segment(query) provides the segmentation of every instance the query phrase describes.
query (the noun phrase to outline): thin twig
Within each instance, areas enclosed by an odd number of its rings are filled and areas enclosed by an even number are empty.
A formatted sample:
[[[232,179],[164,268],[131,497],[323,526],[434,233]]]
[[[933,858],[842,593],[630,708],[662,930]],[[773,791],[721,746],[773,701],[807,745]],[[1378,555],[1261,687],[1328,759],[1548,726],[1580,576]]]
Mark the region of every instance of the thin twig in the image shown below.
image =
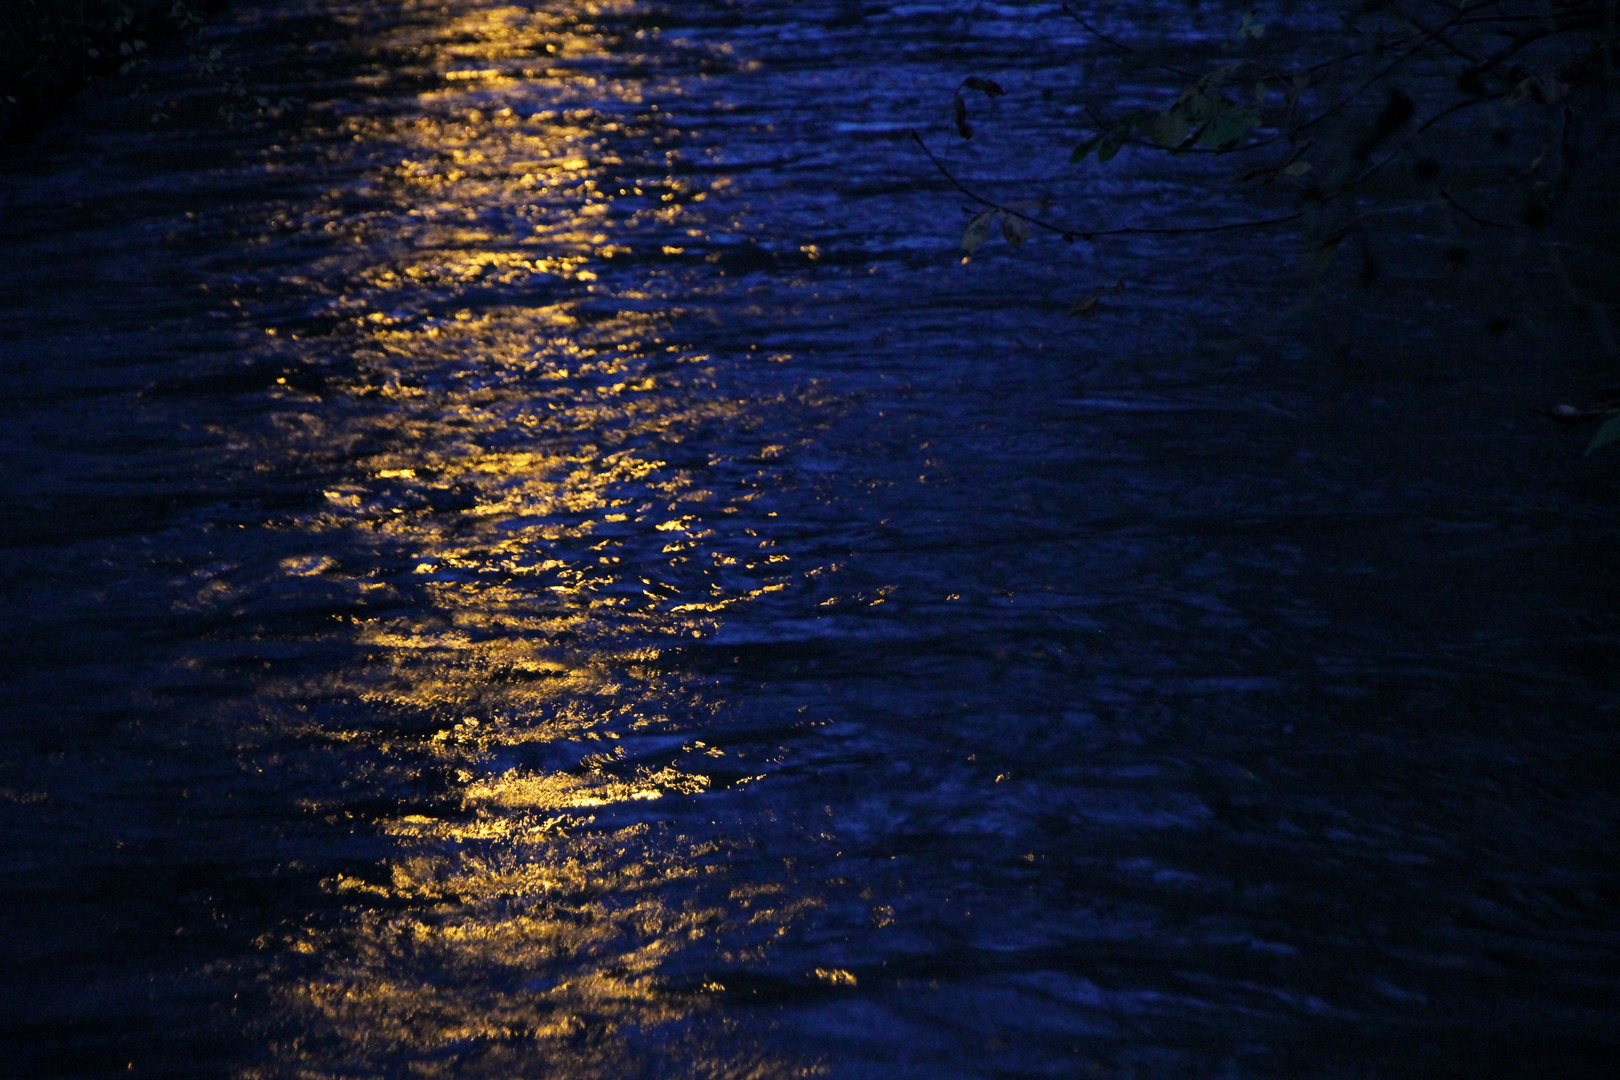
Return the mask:
[[[1101,32],[1079,15],[1066,1],[1062,5],[1062,10],[1093,36],[1116,49],[1130,55],[1141,56],[1140,51]],[[1155,67],[1185,78],[1197,78],[1192,73],[1154,61]]]
[[[1455,210],[1469,220],[1478,225],[1489,228],[1512,229],[1514,226],[1480,217],[1461,204],[1451,193],[1448,186],[1440,190],[1441,197]]]
[[[1128,226],[1097,230],[1074,229],[1056,225],[1031,216],[981,195],[961,182],[928,147],[917,132],[911,131],[910,136],[946,180],[961,194],[982,206],[1022,220],[1031,225],[1060,236],[1067,241],[1082,239],[1089,241],[1099,237],[1126,235],[1181,235],[1214,233],[1244,229],[1257,229],[1298,221],[1306,215],[1304,211],[1273,218],[1198,226]]]
[[[1428,43],[1429,35],[1423,35],[1416,44],[1354,90],[1324,111],[1275,134],[1249,143],[1225,148],[1188,147],[1173,148],[1171,152],[1221,155],[1239,153],[1260,149],[1286,139],[1292,139],[1305,130],[1326,120],[1344,109],[1368,89],[1385,79],[1397,68],[1417,54]],[[1147,141],[1136,139],[1126,139],[1127,144],[1159,149],[1167,149]],[[1439,34],[1459,23],[1456,19],[1434,32]],[[1098,119],[1088,106],[1087,111],[1095,124]]]
[[[1347,191],[1355,188],[1388,165],[1401,157],[1414,145],[1418,138],[1438,123],[1456,113],[1481,104],[1500,100],[1503,95],[1468,98],[1458,102],[1442,110],[1420,125],[1393,151],[1378,162],[1370,166],[1352,180],[1345,184],[1343,190]]]
[[[1475,64],[1479,63],[1479,59],[1452,41],[1441,33],[1433,33],[1433,39],[1447,49],[1468,62]],[[1402,12],[1400,17],[1426,36],[1431,33],[1413,14]]]

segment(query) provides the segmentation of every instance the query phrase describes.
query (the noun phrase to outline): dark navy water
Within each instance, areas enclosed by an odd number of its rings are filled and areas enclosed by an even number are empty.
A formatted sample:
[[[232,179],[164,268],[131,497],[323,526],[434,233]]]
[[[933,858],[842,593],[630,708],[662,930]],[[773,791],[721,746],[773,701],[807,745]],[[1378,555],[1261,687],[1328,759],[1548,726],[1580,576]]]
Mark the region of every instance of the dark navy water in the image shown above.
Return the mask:
[[[906,135],[915,128],[962,176],[1093,226],[1219,220],[1266,210],[1207,170],[1125,154],[1108,170],[1064,164],[1087,99],[1115,58],[1056,9],[1024,4],[238,1],[197,40],[102,88],[0,164],[3,735],[3,1061],[15,1077],[1602,1077],[1620,1063],[1620,561],[1620,471],[1533,411],[1613,379],[1602,326],[1580,318],[1568,289],[1612,301],[1609,203],[1578,204],[1563,231],[1511,235],[1448,276],[1457,227],[1438,214],[1399,216],[1374,237],[1383,275],[1365,286],[1350,254],[1317,274],[1297,232],[988,244],[964,263],[965,204]],[[974,107],[973,143],[952,134],[950,95],[966,74],[995,76],[1010,92]],[[224,73],[200,77],[184,53],[215,48]],[[1109,10],[1115,26],[1163,13],[1147,2]],[[1213,35],[1224,20],[1165,10]]]

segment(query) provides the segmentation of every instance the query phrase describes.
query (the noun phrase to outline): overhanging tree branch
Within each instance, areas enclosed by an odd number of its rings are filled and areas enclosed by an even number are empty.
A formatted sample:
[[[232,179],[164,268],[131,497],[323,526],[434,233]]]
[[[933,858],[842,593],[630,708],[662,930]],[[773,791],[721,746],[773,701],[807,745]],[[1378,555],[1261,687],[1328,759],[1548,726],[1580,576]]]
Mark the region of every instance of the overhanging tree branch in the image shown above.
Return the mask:
[[[1053,224],[987,197],[969,187],[953,174],[929,148],[917,132],[913,131],[909,135],[946,180],[960,193],[979,205],[1025,222],[1032,226],[1057,235],[1068,241],[1081,239],[1089,241],[1099,237],[1126,235],[1186,235],[1216,233],[1246,229],[1261,229],[1298,221],[1306,215],[1301,211],[1273,218],[1195,226],[1127,226],[1102,229],[1079,229]]]

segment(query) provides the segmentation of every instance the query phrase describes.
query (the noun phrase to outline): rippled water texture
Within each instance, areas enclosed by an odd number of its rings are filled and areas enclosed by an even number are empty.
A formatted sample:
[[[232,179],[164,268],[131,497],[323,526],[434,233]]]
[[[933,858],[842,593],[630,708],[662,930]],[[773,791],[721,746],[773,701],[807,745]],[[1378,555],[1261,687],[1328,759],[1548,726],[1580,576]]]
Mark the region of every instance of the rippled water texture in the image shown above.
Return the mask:
[[[1574,317],[1536,238],[1443,278],[1440,218],[1388,236],[1384,282],[1358,290],[1352,269],[1300,270],[1297,234],[990,246],[961,262],[962,203],[904,135],[913,127],[977,182],[1058,195],[1087,222],[1248,213],[1223,184],[1133,159],[1078,174],[1062,163],[1083,80],[1107,69],[1107,51],[1059,13],[1023,4],[240,1],[191,47],[220,49],[223,74],[200,80],[177,55],[94,95],[0,170],[4,474],[4,1057],[20,1077],[1599,1077],[1620,1058],[1620,889],[1616,857],[1617,472],[1531,410],[1606,375],[1597,333]],[[948,130],[951,91],[974,72],[1004,81],[1006,99],[972,102],[980,134],[966,146]],[[1604,280],[1592,252],[1566,248],[1572,272]],[[1098,318],[1068,317],[1074,299],[1103,290]]]

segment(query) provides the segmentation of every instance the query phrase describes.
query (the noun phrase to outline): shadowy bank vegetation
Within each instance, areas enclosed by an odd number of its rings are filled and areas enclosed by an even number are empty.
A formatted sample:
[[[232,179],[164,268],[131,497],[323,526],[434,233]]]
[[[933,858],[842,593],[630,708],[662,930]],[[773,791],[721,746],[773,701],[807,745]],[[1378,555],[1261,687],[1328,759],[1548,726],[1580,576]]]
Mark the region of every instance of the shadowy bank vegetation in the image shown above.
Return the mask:
[[[206,14],[224,5],[222,0],[5,0],[0,3],[0,142],[33,131],[52,115],[64,108],[86,81],[96,76],[131,71],[154,44],[195,30]]]
[[[1289,0],[1126,5],[1067,0],[1060,7],[1093,45],[1071,92],[1042,94],[1074,133],[1066,167],[1019,189],[986,175],[1001,164],[970,151],[977,127],[996,122],[995,100],[1008,92],[986,73],[965,78],[956,92],[945,138],[913,137],[952,187],[972,204],[961,242],[967,257],[999,236],[1016,246],[1042,232],[1073,242],[1118,237],[1298,229],[1318,276],[1342,247],[1358,253],[1362,285],[1380,278],[1379,243],[1410,262],[1415,235],[1443,236],[1444,273],[1458,274],[1480,253],[1539,252],[1608,361],[1620,359],[1608,308],[1616,293],[1612,279],[1579,290],[1566,268],[1566,255],[1614,245],[1620,133],[1620,0]],[[1102,221],[1088,215],[1083,186],[1098,170],[1127,175],[1144,166],[1182,177],[1210,196]],[[1620,387],[1609,387],[1586,406],[1560,406],[1549,414],[1570,424],[1598,423],[1590,449],[1620,442]],[[1078,299],[1071,314],[1092,319],[1104,305],[1099,294]],[[1511,322],[1498,318],[1490,328],[1505,332]]]

